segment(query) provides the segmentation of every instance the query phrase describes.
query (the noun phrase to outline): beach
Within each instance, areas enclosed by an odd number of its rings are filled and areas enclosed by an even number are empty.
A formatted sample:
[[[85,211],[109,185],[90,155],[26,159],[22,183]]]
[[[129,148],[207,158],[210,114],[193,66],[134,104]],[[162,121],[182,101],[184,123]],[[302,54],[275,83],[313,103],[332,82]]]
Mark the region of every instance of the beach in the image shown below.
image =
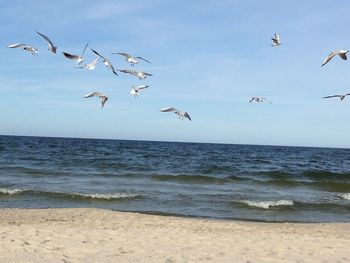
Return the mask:
[[[60,209],[0,209],[0,262],[168,262],[312,262],[349,262],[350,232],[350,223],[269,223],[226,220],[212,220],[197,218],[188,218],[113,211],[101,209],[79,208],[64,208]]]

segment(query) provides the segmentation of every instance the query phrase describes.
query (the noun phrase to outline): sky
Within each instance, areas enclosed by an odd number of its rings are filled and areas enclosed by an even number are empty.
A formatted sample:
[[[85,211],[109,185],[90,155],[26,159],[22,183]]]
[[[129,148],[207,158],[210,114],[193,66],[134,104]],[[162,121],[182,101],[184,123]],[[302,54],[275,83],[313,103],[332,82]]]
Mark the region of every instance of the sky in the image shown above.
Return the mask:
[[[350,62],[336,57],[324,67],[319,67],[327,55],[333,50],[350,49],[350,36],[347,32],[350,24],[350,1],[324,1],[230,0],[172,1],[162,0],[94,1],[90,0],[32,1],[1,1],[0,26],[1,30],[0,51],[2,62],[0,77],[0,135],[17,135],[171,141],[244,144],[338,147],[349,148],[350,114],[350,96],[342,102],[338,99],[323,99],[324,96],[350,92]],[[85,63],[91,62],[95,57],[90,48],[109,58],[116,69],[132,68],[122,56],[110,54],[114,52],[124,52],[150,60],[151,64],[141,62],[133,68],[154,74],[144,80],[122,73],[116,76],[106,69],[101,61],[93,71],[75,68],[78,64],[62,56],[62,51],[79,54],[89,40],[89,46],[85,55]],[[179,120],[174,113],[165,113],[158,111],[164,107],[174,107],[188,112],[193,121]],[[110,98],[102,110],[98,98],[83,99],[83,95],[93,91],[105,92]],[[37,57],[23,50],[6,48],[13,43],[25,43],[40,49]],[[47,35],[57,47],[57,54],[49,53],[46,42],[34,30]],[[131,87],[137,85],[150,85],[136,98],[129,94]],[[248,103],[250,96],[267,97],[272,103]],[[282,45],[278,47],[271,47],[271,38],[275,32],[280,34]]]

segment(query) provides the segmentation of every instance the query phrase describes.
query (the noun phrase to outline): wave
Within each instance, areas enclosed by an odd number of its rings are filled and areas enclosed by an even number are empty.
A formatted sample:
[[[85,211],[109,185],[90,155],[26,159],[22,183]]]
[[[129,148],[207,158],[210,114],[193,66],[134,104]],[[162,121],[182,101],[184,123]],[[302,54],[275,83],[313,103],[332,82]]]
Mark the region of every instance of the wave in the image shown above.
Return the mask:
[[[302,174],[302,176],[313,179],[323,179],[340,180],[349,179],[350,177],[350,173],[342,173],[332,172],[324,170],[307,170],[309,171],[304,171]]]
[[[164,181],[173,181],[184,182],[203,183],[211,183],[222,184],[227,182],[230,180],[223,178],[214,177],[199,175],[188,175],[182,174],[184,175],[153,175],[152,178],[157,180]]]
[[[140,197],[140,195],[136,194],[118,193],[110,194],[112,193],[101,194],[103,193],[95,193],[91,194],[83,193],[72,193],[71,196],[76,197],[81,197],[91,199],[111,200],[124,199],[129,199],[137,197]]]
[[[295,203],[291,200],[287,200],[269,201],[256,201],[245,200],[241,201],[237,201],[244,204],[245,204],[249,206],[265,209],[269,209],[270,207],[287,206],[293,206],[294,204]]]
[[[344,194],[339,194],[338,197],[346,200],[350,200],[350,193],[342,193]]]
[[[13,195],[18,194],[25,191],[27,190],[15,188],[14,189],[4,188],[0,188],[0,194],[2,194]]]

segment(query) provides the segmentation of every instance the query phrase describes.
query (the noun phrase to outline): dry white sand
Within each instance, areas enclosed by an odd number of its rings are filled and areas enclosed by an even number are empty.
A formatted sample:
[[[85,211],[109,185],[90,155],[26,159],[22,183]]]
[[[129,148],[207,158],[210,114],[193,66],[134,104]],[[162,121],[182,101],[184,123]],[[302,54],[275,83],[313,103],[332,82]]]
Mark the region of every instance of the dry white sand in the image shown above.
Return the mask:
[[[350,223],[305,224],[285,223],[264,223],[194,219],[149,215],[93,209],[48,209],[36,210],[14,209],[0,209],[0,262],[165,262],[245,262],[350,262]]]

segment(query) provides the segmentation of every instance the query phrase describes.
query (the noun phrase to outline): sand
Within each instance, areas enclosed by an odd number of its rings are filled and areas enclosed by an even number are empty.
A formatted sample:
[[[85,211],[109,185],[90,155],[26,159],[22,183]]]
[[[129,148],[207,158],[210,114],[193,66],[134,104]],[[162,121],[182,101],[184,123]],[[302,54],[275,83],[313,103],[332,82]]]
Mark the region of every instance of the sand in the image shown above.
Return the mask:
[[[166,263],[179,262],[290,262],[350,262],[350,223],[299,224],[295,223],[266,223],[196,219],[142,214],[93,209],[0,209],[0,262],[162,262]]]

